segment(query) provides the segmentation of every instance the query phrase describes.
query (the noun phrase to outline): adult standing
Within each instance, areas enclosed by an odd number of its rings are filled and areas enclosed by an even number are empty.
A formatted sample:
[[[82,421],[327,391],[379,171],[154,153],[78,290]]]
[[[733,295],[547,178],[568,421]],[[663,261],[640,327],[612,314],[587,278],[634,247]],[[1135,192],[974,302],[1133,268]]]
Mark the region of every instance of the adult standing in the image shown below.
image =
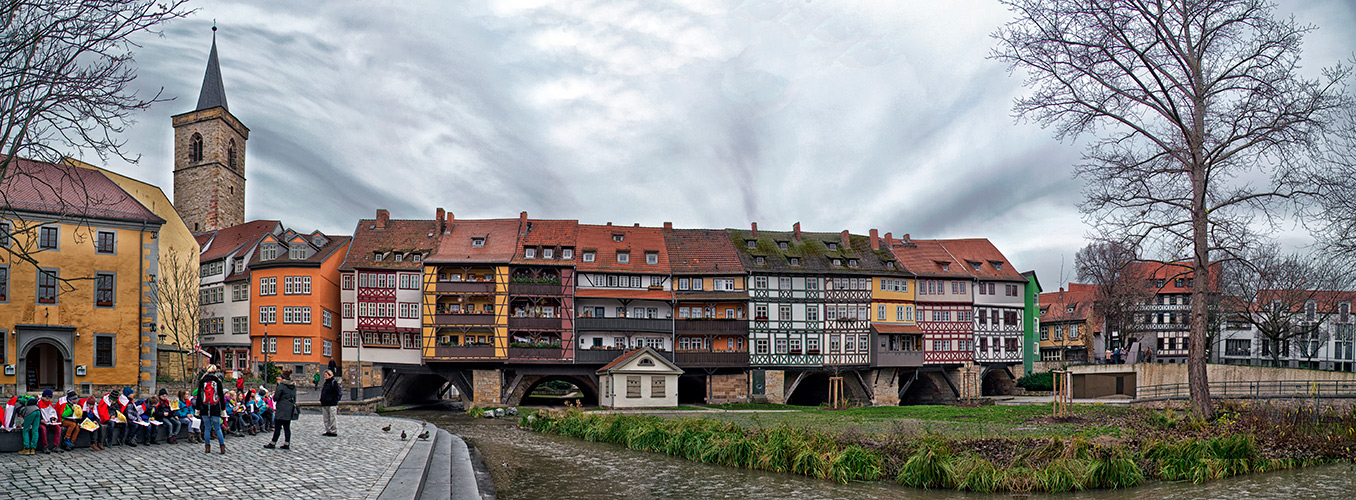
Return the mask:
[[[225,454],[224,435],[222,431],[222,417],[225,411],[225,389],[215,365],[209,365],[205,374],[199,381],[197,392],[197,409],[203,421],[205,444],[205,452],[210,454],[212,434],[215,431],[219,444],[220,454]]]
[[[340,387],[332,371],[327,370],[325,373],[325,380],[321,390],[320,401],[323,414],[323,420],[325,431],[321,436],[326,436],[333,437],[337,436],[337,407],[340,397]]]
[[[296,387],[291,379],[292,371],[284,369],[277,379],[277,385],[275,389],[273,399],[275,407],[273,417],[274,426],[272,439],[264,448],[272,449],[276,447],[282,449],[290,449],[290,422],[299,418],[299,408],[296,404]],[[280,432],[284,435],[284,441],[280,448],[276,445]]]

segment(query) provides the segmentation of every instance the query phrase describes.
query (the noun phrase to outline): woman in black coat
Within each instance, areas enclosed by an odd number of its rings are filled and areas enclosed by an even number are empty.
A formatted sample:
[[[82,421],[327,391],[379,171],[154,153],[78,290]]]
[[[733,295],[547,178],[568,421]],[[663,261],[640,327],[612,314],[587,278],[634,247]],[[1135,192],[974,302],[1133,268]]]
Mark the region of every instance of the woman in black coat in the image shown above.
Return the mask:
[[[274,430],[271,442],[263,447],[270,449],[276,448],[285,449],[290,449],[290,423],[299,417],[299,408],[296,404],[296,388],[291,378],[292,370],[283,370],[277,381],[277,385],[274,394],[275,409],[274,414]],[[285,440],[281,446],[276,445],[280,432],[284,433]]]

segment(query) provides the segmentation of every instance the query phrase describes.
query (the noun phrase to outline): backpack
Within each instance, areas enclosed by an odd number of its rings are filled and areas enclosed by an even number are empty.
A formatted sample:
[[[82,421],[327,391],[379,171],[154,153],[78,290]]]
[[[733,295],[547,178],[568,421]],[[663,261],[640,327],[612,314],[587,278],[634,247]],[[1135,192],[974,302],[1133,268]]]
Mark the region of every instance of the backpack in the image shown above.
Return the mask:
[[[210,408],[220,405],[220,395],[217,390],[217,384],[213,382],[208,382],[203,385],[201,402],[205,407]]]

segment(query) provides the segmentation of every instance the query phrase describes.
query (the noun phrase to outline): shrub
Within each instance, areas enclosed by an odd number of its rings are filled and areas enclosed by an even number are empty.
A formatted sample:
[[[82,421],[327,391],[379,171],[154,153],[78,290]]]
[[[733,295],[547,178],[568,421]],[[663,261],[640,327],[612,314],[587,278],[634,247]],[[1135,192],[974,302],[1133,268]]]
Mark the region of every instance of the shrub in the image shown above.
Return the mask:
[[[935,442],[925,442],[905,463],[896,477],[897,482],[907,486],[926,489],[949,489],[954,487],[956,483],[955,476],[950,463],[951,459],[950,451],[943,443]]]
[[[1043,373],[1036,373],[1024,376],[1017,380],[1017,385],[1027,390],[1034,391],[1053,391],[1053,376],[1051,372],[1045,372]]]

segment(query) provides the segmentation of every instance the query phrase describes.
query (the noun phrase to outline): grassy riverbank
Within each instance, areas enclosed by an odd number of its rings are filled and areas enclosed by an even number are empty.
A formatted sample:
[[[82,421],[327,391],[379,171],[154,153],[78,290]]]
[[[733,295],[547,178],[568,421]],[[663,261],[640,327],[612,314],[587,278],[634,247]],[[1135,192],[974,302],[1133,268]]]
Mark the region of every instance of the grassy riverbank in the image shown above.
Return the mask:
[[[519,425],[525,428],[677,456],[706,463],[805,475],[838,482],[892,480],[911,487],[989,492],[1058,492],[1087,489],[1131,487],[1149,479],[1200,482],[1236,475],[1351,460],[1356,449],[1356,417],[1351,410],[1319,412],[1271,407],[1229,407],[1212,421],[1193,420],[1180,411],[1078,406],[1071,417],[1051,419],[1047,405],[966,408],[943,406],[861,408],[837,411],[803,407],[776,407],[790,412],[744,413],[704,413],[699,416],[659,416],[548,410],[522,416]],[[773,409],[742,406],[727,409]]]

